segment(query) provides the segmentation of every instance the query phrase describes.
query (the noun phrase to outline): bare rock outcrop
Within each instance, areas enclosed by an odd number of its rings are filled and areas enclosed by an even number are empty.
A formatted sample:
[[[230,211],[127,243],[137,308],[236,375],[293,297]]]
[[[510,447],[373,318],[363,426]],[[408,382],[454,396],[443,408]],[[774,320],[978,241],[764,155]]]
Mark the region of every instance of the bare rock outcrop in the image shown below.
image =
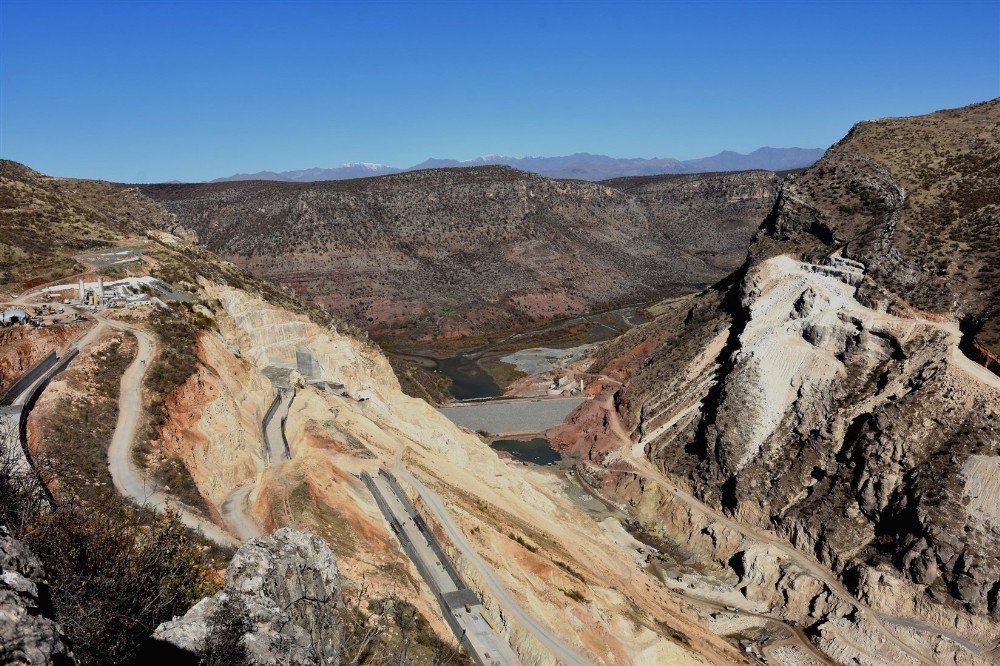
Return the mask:
[[[5,527],[0,526],[0,622],[0,664],[74,664],[71,650],[64,639],[59,626],[53,618],[47,594],[47,584],[41,563],[25,544],[13,538]]]
[[[607,414],[576,414],[561,441],[592,464],[591,480],[618,501],[627,502],[649,531],[685,544],[729,568],[743,597],[810,631],[815,643],[837,660],[903,664],[915,659],[948,663],[992,663],[1000,646],[1000,543],[997,474],[1000,464],[1000,378],[990,370],[987,354],[997,338],[996,228],[1000,221],[995,203],[1000,101],[908,119],[890,119],[860,124],[813,168],[786,181],[740,272],[699,296],[658,305],[659,317],[599,350],[593,367],[622,382],[606,398]],[[731,520],[741,528],[721,532],[636,473],[649,465],[709,507],[713,523]],[[788,559],[808,565],[810,578],[786,575]],[[757,548],[763,534],[779,551]],[[899,653],[887,661],[883,640]],[[619,419],[625,428],[620,439],[611,427]]]
[[[312,534],[284,527],[267,536],[251,540],[238,550],[228,569],[224,588],[217,595],[202,600],[183,617],[163,624],[155,631],[154,638],[191,653],[198,654],[209,648],[227,612],[242,612],[249,622],[240,638],[250,664],[339,664],[343,632],[342,620],[343,600],[336,559],[324,541]]]

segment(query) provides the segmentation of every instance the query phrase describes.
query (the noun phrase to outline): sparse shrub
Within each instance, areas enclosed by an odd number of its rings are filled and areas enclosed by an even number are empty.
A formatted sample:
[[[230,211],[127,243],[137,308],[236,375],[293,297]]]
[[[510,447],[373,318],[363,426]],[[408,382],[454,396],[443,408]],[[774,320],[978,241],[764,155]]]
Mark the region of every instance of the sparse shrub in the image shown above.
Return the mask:
[[[190,472],[183,462],[176,458],[166,458],[159,463],[153,471],[157,480],[169,489],[170,494],[192,507],[203,508],[204,501]]]
[[[411,604],[393,595],[373,597],[366,582],[363,578],[359,585],[347,596],[343,610],[344,636],[341,648],[341,662],[345,664],[425,663],[443,666],[447,664],[471,664],[472,660],[457,646],[451,645],[440,639],[423,615]]]
[[[578,580],[582,582],[585,582],[584,578],[574,569],[570,566],[564,562],[558,560],[554,560],[554,564],[555,564],[564,571]]]
[[[122,663],[137,655],[142,644],[158,624],[184,612],[204,596],[215,592],[204,555],[185,535],[183,526],[174,516],[162,516],[144,522],[126,508],[108,505],[83,507],[59,506],[40,520],[36,528],[22,537],[42,561],[49,579],[52,601],[62,628],[73,644],[76,656],[83,663]]]
[[[525,541],[520,535],[516,535],[512,533],[508,533],[508,537],[513,540],[532,553],[538,553],[538,548]]]
[[[49,595],[56,618],[82,664],[119,664],[134,661],[158,624],[184,612],[203,597],[218,590],[209,552],[185,532],[186,528],[172,514],[157,516],[135,511],[110,491],[93,500],[74,498],[62,503],[39,492],[36,477],[25,474],[6,457],[0,460],[0,518],[15,537],[24,541],[41,561],[49,584]],[[0,451],[19,445],[16,431],[0,433]],[[45,458],[37,458],[34,463],[45,479],[53,473]]]
[[[86,370],[89,377],[88,390],[80,395],[61,395],[43,422],[39,452],[43,452],[60,482],[60,492],[91,498],[113,484],[107,464],[107,450],[117,421],[118,411],[118,398],[121,376],[133,359],[135,346],[131,338],[116,337],[94,352],[94,368]],[[71,367],[66,374],[78,373],[84,370]]]
[[[159,310],[149,319],[158,338],[164,342],[157,351],[156,357],[146,374],[145,385],[154,398],[162,398],[184,383],[197,369],[197,357],[195,353],[195,341],[198,329],[191,321],[180,312]]]

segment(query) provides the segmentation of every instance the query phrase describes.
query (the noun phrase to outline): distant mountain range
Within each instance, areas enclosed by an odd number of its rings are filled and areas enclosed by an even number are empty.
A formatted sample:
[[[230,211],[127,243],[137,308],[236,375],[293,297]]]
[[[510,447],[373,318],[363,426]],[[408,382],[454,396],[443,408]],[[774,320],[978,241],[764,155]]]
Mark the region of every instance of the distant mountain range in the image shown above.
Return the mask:
[[[296,182],[350,179],[391,174],[422,169],[504,165],[552,178],[575,179],[595,181],[628,176],[733,171],[756,169],[778,171],[810,166],[824,154],[825,148],[776,148],[764,147],[747,154],[730,151],[723,151],[713,156],[688,160],[678,160],[674,158],[620,158],[584,153],[558,157],[513,157],[501,155],[488,155],[464,161],[432,158],[409,168],[401,168],[369,163],[351,163],[332,168],[317,168],[280,172],[265,171],[250,174],[242,173],[212,181],[217,182],[248,180],[266,180]]]
[[[342,180],[398,173],[405,170],[380,164],[364,163],[359,163],[346,164],[331,168],[314,168],[281,172],[265,171],[254,173],[240,173],[232,176],[216,179],[210,182],[220,182],[254,180],[262,180],[296,182],[308,182],[328,180]]]

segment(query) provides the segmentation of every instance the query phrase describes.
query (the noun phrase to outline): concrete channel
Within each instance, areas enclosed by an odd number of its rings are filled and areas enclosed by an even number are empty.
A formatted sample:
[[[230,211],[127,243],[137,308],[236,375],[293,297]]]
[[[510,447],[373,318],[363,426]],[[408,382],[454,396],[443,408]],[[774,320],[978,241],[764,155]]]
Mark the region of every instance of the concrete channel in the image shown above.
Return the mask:
[[[268,410],[263,420],[262,426],[263,430],[265,460],[268,465],[278,461],[290,459],[290,450],[285,433],[285,425],[291,404],[295,394],[294,388],[278,388],[274,401]]]
[[[474,661],[482,666],[504,666],[521,664],[505,638],[497,632],[487,618],[481,599],[464,581],[445,553],[441,544],[405,494],[393,475],[383,468],[376,477],[363,472],[360,477],[374,497],[385,518],[406,553],[414,563],[442,608],[443,616],[459,641]]]

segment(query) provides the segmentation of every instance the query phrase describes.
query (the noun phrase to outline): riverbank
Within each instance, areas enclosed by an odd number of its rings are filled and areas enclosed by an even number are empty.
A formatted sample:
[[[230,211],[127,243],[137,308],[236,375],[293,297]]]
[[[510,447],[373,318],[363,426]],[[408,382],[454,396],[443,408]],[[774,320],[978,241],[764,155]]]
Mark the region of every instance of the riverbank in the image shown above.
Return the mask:
[[[431,345],[415,345],[396,340],[378,340],[389,357],[406,392],[439,405],[460,401],[503,396],[514,383],[528,375],[532,367],[519,361],[515,354],[528,359],[532,354],[523,354],[530,349],[539,357],[559,357],[552,350],[569,350],[590,345],[616,337],[647,320],[644,308],[650,304],[644,303],[623,307],[604,309],[576,317],[548,323],[537,328],[512,332],[484,342],[466,339],[462,341],[466,346],[456,346],[456,340],[440,341]],[[581,354],[568,354],[569,360],[579,360]],[[549,362],[546,369],[555,367]]]

